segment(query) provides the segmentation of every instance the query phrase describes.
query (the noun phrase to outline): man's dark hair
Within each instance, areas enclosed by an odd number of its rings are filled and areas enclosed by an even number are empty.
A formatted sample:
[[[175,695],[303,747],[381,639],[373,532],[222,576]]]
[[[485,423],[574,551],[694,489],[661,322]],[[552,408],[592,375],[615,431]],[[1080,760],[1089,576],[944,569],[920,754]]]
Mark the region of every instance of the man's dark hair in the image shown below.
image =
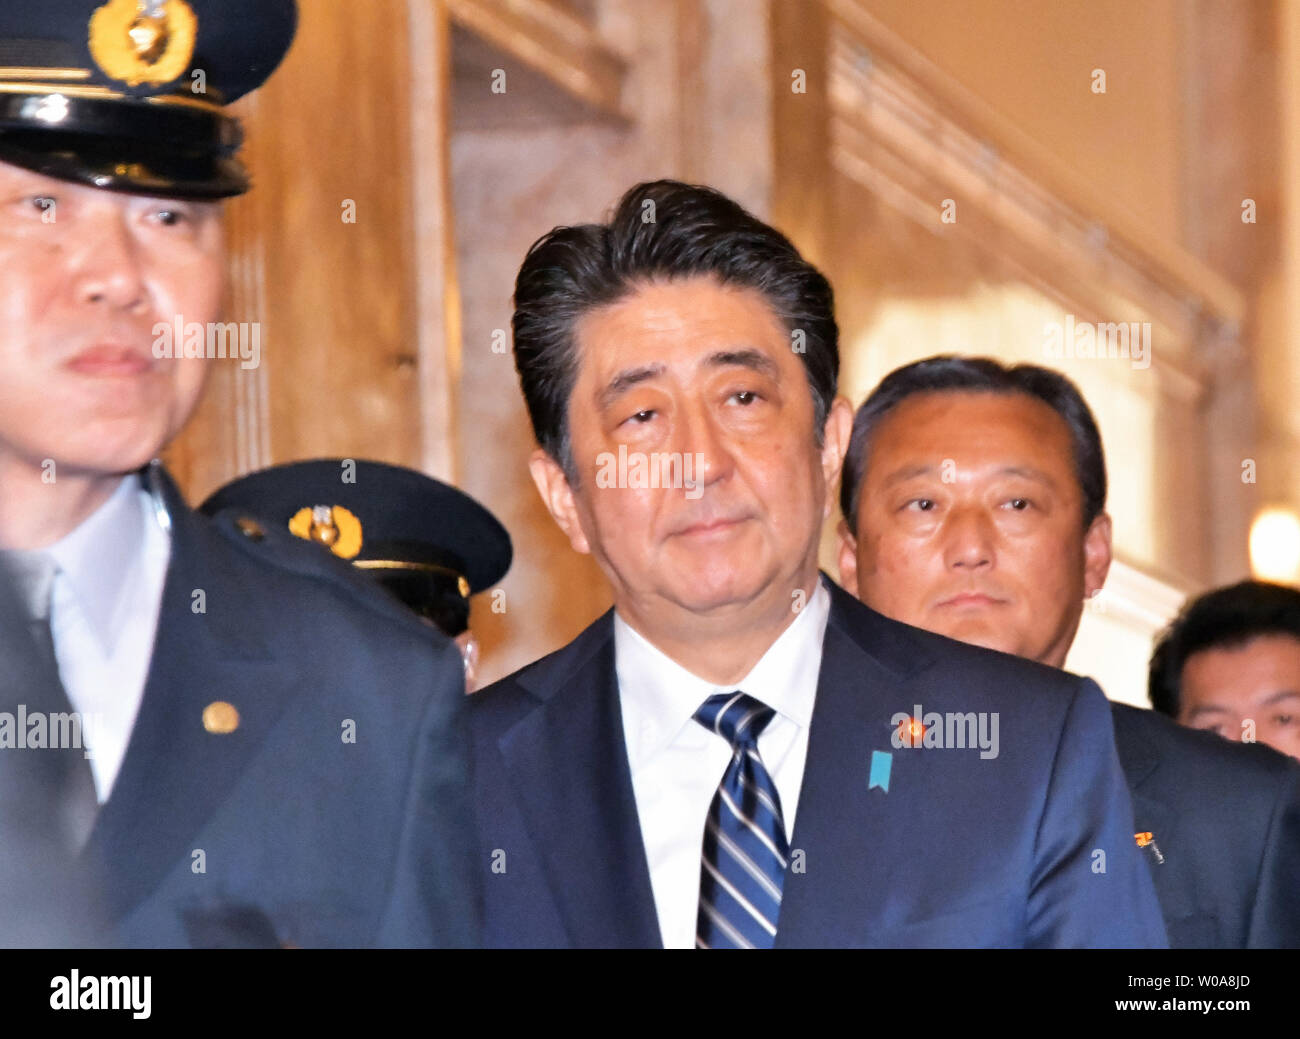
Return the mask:
[[[556,228],[531,245],[517,276],[512,321],[515,359],[534,432],[540,446],[575,479],[567,411],[578,370],[575,324],[586,312],[621,300],[646,283],[698,276],[712,277],[723,285],[747,287],[761,293],[792,337],[792,346],[802,359],[814,401],[815,432],[819,445],[838,381],[838,337],[831,286],[819,271],[804,260],[788,239],[715,190],[668,180],[637,184],[622,197],[608,223]]]
[[[1092,414],[1076,386],[1060,373],[1031,364],[1005,365],[991,358],[942,355],[931,357],[897,368],[886,376],[857,411],[844,466],[841,490],[841,509],[851,528],[855,526],[861,486],[866,469],[871,435],[883,417],[913,395],[936,392],[973,392],[1028,395],[1045,403],[1060,415],[1069,429],[1073,446],[1074,471],[1083,495],[1083,523],[1085,530],[1104,509],[1107,491],[1107,476],[1100,434]]]
[[[1149,666],[1148,694],[1154,709],[1175,719],[1179,712],[1182,675],[1187,660],[1195,653],[1212,649],[1237,648],[1262,635],[1286,635],[1300,640],[1300,590],[1288,586],[1252,580],[1248,580],[1208,592],[1186,603],[1157,641]]]

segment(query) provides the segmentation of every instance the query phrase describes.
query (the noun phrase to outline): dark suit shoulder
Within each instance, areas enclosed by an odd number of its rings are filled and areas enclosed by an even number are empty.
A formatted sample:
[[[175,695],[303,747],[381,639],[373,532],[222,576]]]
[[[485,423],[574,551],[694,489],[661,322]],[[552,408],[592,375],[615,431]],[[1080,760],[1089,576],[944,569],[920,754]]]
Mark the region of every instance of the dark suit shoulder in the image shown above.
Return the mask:
[[[1153,873],[1174,947],[1294,947],[1300,938],[1300,920],[1294,894],[1300,851],[1300,764],[1266,746],[1237,744],[1213,734],[1188,729],[1153,711],[1116,703],[1111,706],[1117,749],[1132,796],[1138,829],[1151,831],[1160,839],[1165,861]]]
[[[1144,764],[1156,765],[1167,775],[1162,782],[1172,790],[1187,792],[1200,791],[1222,793],[1225,788],[1273,792],[1300,776],[1300,765],[1285,755],[1263,744],[1246,744],[1230,741],[1213,733],[1189,729],[1154,711],[1119,703],[1111,703],[1117,746],[1127,773]]]
[[[933,687],[949,689],[966,698],[977,696],[997,701],[1005,709],[1023,712],[1049,707],[1052,711],[1063,711],[1088,681],[1080,676],[1007,653],[966,643],[883,616],[829,581],[832,597],[831,621],[873,657],[902,676],[913,676],[931,672],[945,681],[929,683]]]
[[[609,610],[580,633],[574,640],[476,692],[471,698],[471,719],[476,728],[508,724],[541,700],[547,699],[590,663],[595,654],[608,651],[610,668],[613,662],[613,611]]]

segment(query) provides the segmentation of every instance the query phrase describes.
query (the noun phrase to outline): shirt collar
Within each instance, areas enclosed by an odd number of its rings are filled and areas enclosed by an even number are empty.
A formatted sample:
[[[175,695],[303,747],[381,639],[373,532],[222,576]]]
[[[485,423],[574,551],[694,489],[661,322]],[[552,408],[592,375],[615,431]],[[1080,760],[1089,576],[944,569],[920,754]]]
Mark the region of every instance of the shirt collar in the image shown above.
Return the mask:
[[[629,761],[632,770],[665,748],[688,725],[703,702],[714,693],[742,690],[805,729],[810,725],[820,667],[822,648],[831,600],[820,578],[808,603],[741,681],[721,687],[697,676],[666,655],[632,627],[615,611],[614,629],[616,674],[625,715],[630,711],[636,716],[633,736],[628,745]]]
[[[143,554],[148,520],[147,496],[137,475],[131,475],[123,478],[107,501],[71,532],[45,551],[55,560],[67,585],[107,652],[116,642],[116,621],[124,598],[130,591],[130,575]]]

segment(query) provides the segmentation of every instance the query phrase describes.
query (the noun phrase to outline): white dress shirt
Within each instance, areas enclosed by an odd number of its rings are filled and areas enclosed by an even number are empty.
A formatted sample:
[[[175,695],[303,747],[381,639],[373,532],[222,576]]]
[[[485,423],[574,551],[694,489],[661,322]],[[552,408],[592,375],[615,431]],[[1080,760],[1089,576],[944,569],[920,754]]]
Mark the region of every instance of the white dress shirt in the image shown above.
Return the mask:
[[[693,715],[711,694],[741,690],[777,712],[758,739],[759,753],[778,790],[788,840],[792,834],[804,769],[830,599],[820,580],[810,600],[742,681],[719,687],[680,666],[615,615],[614,630],[616,671],[626,744],[636,804],[661,934],[666,948],[694,948],[704,830],[711,802],[733,754],[730,744],[695,721]]]
[[[53,588],[51,630],[61,679],[73,708],[83,716],[83,734],[100,803],[107,801],[123,759],[143,694],[152,655],[171,545],[169,536],[156,517],[153,498],[135,474],[124,478],[109,499],[79,526],[45,551],[60,566]]]

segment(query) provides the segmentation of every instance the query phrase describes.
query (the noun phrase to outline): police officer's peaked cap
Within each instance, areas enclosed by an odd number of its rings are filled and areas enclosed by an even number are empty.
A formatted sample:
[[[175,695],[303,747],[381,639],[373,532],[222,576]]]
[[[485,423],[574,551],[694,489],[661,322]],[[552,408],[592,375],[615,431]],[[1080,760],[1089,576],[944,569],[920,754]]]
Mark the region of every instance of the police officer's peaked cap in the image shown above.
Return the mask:
[[[237,195],[248,189],[249,179],[237,157],[243,131],[224,107],[262,84],[279,64],[292,42],[298,18],[295,0],[0,0],[0,161],[58,178],[116,191],[181,198],[208,199]]]
[[[366,460],[324,459],[284,464],[251,473],[217,490],[199,508],[209,516],[230,508],[319,544],[389,586],[419,612],[425,612],[413,598],[418,595],[463,609],[467,618],[469,596],[497,584],[509,568],[513,550],[507,531],[488,510],[462,491],[408,468]]]

